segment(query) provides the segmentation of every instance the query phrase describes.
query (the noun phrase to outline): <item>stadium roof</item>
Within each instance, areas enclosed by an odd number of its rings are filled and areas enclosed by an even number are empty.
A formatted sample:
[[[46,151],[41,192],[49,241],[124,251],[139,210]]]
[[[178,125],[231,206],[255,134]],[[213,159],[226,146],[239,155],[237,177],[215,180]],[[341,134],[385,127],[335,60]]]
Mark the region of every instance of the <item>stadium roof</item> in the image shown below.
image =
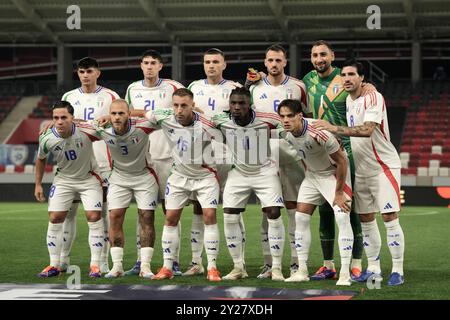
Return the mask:
[[[245,0],[102,0],[98,1],[84,0],[0,0],[0,44],[62,44],[69,45],[101,43],[168,43],[242,41],[309,41],[320,38],[336,40],[364,39],[368,40],[381,39],[406,40],[450,39],[450,1],[418,0]],[[366,23],[370,15],[366,9],[375,2],[381,8],[381,29],[369,30]],[[67,8],[76,2],[81,12],[81,30],[69,30],[66,23],[72,12],[67,13]]]

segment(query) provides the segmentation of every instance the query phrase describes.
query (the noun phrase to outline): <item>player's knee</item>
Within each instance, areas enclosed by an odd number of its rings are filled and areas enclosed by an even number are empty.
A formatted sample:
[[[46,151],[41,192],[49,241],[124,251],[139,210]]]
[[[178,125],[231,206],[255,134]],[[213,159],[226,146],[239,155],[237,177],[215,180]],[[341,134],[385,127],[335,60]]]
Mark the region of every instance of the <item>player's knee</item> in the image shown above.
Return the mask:
[[[62,223],[65,221],[66,215],[65,213],[59,212],[49,212],[49,222],[54,223],[52,224],[57,224]]]
[[[279,207],[267,207],[265,213],[266,211],[268,219],[276,219],[281,216],[281,212]]]
[[[361,223],[366,223],[371,222],[375,220],[375,214],[373,213],[370,213],[366,214],[361,214],[359,215],[359,219]]]
[[[224,223],[227,224],[238,224],[240,220],[240,217],[238,213],[224,213]]]
[[[393,213],[383,213],[382,216],[384,222],[389,222],[394,220],[398,218],[398,214],[395,212],[391,212]]]
[[[349,214],[342,211],[335,211],[335,215],[336,223],[337,223],[339,227],[346,226],[344,225],[350,224],[350,219]]]
[[[214,209],[212,210],[204,210],[207,212],[204,212],[203,216],[204,224],[208,225],[215,224],[217,223],[216,214],[215,210]]]
[[[101,211],[87,211],[86,213],[87,221],[90,222],[95,222],[99,221],[102,217],[101,216]]]

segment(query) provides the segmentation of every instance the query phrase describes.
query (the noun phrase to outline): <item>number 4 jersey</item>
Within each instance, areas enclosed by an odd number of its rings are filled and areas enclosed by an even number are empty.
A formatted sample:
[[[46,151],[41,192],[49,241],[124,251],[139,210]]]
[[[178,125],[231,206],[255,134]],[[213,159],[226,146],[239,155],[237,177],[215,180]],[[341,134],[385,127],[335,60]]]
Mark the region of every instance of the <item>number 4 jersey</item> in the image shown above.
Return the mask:
[[[238,87],[242,87],[239,83],[224,79],[217,84],[216,85],[208,84],[207,79],[201,79],[191,83],[188,88],[193,92],[195,105],[200,108],[204,111],[204,117],[211,118],[216,115],[229,110],[229,98],[232,90]]]

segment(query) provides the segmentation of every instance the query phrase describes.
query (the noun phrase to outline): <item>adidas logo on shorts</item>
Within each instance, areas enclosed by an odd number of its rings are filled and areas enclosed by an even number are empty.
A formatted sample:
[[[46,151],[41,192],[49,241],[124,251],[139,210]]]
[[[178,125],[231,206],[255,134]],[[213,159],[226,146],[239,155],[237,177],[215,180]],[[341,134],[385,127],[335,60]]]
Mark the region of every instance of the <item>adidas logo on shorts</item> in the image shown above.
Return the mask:
[[[97,208],[101,208],[102,206],[101,202],[99,202],[93,207]]]
[[[388,202],[384,208],[384,210],[391,209],[393,208],[391,204],[389,203]]]
[[[216,199],[215,199],[209,203],[211,204],[209,205],[217,205],[218,203]]]

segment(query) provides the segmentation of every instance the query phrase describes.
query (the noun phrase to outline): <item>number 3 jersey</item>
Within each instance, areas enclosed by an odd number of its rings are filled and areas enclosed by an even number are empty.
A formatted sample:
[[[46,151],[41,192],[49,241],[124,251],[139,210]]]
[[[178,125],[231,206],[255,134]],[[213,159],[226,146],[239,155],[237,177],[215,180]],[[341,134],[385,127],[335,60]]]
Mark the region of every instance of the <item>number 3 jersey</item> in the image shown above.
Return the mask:
[[[75,180],[81,180],[91,178],[93,152],[92,147],[92,141],[96,141],[100,139],[95,136],[95,130],[76,127],[74,123],[72,126],[72,135],[67,138],[62,138],[54,127],[48,130],[40,136],[39,141],[38,159],[46,159],[51,152],[57,162],[58,168],[56,175],[59,178]]]
[[[110,151],[112,159],[112,172],[110,180],[112,182],[116,179],[131,179],[135,176],[148,173],[148,165],[146,159],[146,155],[148,143],[148,135],[155,129],[147,120],[140,120],[130,119],[128,123],[128,131],[122,135],[117,135],[113,127],[111,126],[106,128],[95,126],[96,132],[96,136],[104,140]]]
[[[109,114],[109,108],[112,101],[120,98],[116,92],[98,85],[96,89],[93,93],[85,93],[81,87],[68,92],[63,95],[62,100],[70,103],[74,109],[74,118],[88,121],[96,119],[101,116]],[[111,168],[111,164],[106,146],[102,141],[94,142],[94,156],[101,171],[109,171]]]
[[[148,87],[144,85],[144,80],[140,80],[133,83],[128,86],[125,98],[131,109],[151,111],[166,109],[172,109],[172,95],[175,90],[184,86],[178,82],[170,79],[159,79],[154,87]],[[151,159],[169,159],[171,156],[171,149],[168,141],[162,131],[158,130],[151,134],[149,138],[150,144],[149,150]]]

